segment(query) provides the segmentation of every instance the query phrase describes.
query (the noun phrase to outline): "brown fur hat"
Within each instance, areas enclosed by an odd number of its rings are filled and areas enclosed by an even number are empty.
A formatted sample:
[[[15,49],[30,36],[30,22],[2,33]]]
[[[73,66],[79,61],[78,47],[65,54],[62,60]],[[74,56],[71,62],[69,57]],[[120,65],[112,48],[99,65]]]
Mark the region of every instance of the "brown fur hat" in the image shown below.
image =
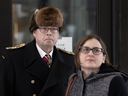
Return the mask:
[[[35,13],[31,16],[30,21],[30,25],[29,30],[32,34],[33,32],[33,31],[37,29],[38,27],[35,21]]]
[[[63,17],[59,9],[54,7],[45,7],[41,9],[37,12],[37,13],[35,18],[37,26],[49,26],[58,27],[62,27],[63,25]]]
[[[43,8],[42,8],[32,15],[31,19],[30,20],[30,25],[29,29],[31,33],[34,33],[32,32],[38,28],[38,26],[48,26],[59,27],[59,32],[60,34],[63,30],[64,25],[63,21],[63,17],[59,9],[54,7],[45,7]]]

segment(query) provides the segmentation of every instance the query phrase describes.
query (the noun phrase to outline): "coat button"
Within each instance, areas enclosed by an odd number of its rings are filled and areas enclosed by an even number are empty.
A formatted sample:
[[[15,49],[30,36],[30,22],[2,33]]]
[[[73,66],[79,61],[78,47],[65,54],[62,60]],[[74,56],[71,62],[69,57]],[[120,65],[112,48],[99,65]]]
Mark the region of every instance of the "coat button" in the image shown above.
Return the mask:
[[[35,82],[35,80],[31,80],[31,84],[34,84]]]
[[[33,96],[36,96],[36,94],[33,94]]]

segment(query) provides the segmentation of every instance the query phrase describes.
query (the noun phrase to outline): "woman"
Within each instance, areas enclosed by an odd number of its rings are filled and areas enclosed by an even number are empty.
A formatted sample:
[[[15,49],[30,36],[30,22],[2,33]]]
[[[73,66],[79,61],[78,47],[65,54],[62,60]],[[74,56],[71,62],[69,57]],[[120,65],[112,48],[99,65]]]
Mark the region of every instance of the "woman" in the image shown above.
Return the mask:
[[[101,38],[95,35],[88,35],[84,37],[83,37],[76,48],[75,57],[75,64],[78,69],[78,72],[74,75],[74,74],[70,76],[70,80],[74,78],[74,76],[78,76],[74,83],[70,92],[69,95],[65,95],[68,96],[128,96],[128,89],[126,83],[128,79],[128,75],[115,69],[109,62],[109,58],[107,52],[106,47],[104,43],[101,39]],[[67,92],[69,90],[68,88]],[[68,87],[70,86],[69,84]]]

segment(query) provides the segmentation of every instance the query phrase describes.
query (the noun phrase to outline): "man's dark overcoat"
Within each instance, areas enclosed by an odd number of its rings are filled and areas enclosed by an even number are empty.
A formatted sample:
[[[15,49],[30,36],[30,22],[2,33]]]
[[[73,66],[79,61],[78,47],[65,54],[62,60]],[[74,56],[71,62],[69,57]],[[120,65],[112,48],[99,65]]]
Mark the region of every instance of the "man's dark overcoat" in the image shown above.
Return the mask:
[[[2,59],[0,63],[0,96],[64,96],[65,94],[66,89],[69,77],[74,71],[74,55],[66,53],[59,49],[55,47],[54,48],[52,62],[52,68],[50,69],[47,65],[45,61],[41,58],[38,52],[36,47],[35,40],[34,40],[25,46],[19,48],[13,49],[9,49],[4,52],[2,56]]]

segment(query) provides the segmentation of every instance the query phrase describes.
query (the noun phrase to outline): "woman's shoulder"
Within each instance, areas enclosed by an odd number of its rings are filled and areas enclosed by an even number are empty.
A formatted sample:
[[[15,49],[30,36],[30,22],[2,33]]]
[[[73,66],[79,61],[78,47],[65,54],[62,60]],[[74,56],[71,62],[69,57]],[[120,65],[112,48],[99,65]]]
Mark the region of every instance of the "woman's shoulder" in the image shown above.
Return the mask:
[[[70,75],[69,80],[74,77],[77,76],[77,73],[74,73]]]
[[[119,96],[128,96],[128,88],[126,83],[124,79],[120,76],[116,76],[111,80],[109,88],[109,95],[107,96],[115,96],[116,93],[117,94],[121,94]],[[116,95],[117,96],[119,95]]]
[[[125,84],[126,86],[126,83],[124,79],[120,76],[115,76],[111,81],[111,83],[109,84],[114,85],[116,84],[116,86],[119,85],[117,86],[122,86],[120,85]]]

